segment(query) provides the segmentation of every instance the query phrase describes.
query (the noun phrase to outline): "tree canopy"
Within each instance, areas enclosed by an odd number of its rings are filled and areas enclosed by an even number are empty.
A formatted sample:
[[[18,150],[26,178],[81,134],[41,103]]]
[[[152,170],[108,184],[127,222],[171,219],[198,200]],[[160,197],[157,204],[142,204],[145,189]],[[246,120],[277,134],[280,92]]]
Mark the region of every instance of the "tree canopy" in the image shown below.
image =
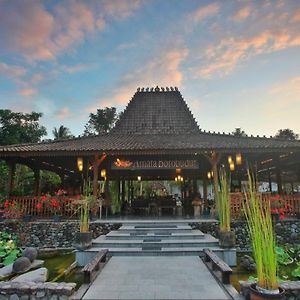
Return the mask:
[[[297,135],[293,130],[286,128],[288,129],[279,129],[276,135],[274,136],[277,138],[279,138],[289,140],[297,140],[299,137],[298,133]]]
[[[92,135],[101,134],[109,132],[114,125],[118,117],[115,107],[106,107],[103,109],[97,109],[97,113],[90,113],[88,122],[85,126],[84,135]]]
[[[53,137],[54,135],[54,140],[69,139],[74,137],[71,133],[69,128],[66,127],[62,125],[58,128],[54,127],[54,129],[52,131]]]
[[[6,109],[0,109],[0,145],[12,144],[23,143],[34,143],[40,141],[41,137],[47,134],[45,127],[39,124],[39,120],[42,116],[42,113],[33,112],[29,113],[14,112],[10,110]]]

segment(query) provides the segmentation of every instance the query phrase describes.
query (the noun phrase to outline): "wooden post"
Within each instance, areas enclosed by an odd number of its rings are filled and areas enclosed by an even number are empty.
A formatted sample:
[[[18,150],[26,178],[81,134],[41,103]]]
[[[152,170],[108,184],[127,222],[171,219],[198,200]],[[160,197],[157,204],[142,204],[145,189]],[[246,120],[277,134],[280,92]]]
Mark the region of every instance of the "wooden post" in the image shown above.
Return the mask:
[[[282,184],[281,171],[278,167],[276,170],[276,175],[278,188],[278,192],[281,196],[283,193]]]
[[[8,169],[8,174],[7,191],[7,196],[9,197],[11,196],[14,185],[14,180],[15,168],[16,166],[14,162],[9,161],[8,163],[7,161]]]
[[[206,155],[206,156],[211,164],[213,173],[213,179],[214,193],[214,197],[216,205],[217,210],[218,208],[218,192],[219,188],[218,183],[218,170],[217,165],[221,157],[221,154],[219,154],[212,150],[211,155]]]
[[[271,172],[269,168],[268,170],[268,174],[269,188],[270,193],[272,193],[272,185]]]
[[[203,180],[203,196],[205,208],[206,208],[208,203],[207,202],[208,191],[207,188],[208,188],[207,185],[207,180],[205,177]]]
[[[98,155],[95,155],[93,163],[93,196],[97,198],[98,196],[98,184],[99,172],[99,168],[100,164],[104,161],[107,155],[104,152],[100,158],[99,159]]]
[[[36,169],[32,170],[34,171],[34,196],[39,196],[40,192],[40,169]]]

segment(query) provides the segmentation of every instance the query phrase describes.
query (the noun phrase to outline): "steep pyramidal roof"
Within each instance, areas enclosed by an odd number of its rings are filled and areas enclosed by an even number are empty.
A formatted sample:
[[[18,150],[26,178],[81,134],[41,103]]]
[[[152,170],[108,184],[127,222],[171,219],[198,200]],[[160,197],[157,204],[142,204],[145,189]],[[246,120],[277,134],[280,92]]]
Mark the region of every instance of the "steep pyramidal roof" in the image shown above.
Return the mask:
[[[181,94],[177,89],[161,88],[155,87],[157,88],[149,90],[142,89],[138,89],[113,130],[112,133],[127,134],[173,134],[192,133],[199,132],[198,126],[193,116]]]

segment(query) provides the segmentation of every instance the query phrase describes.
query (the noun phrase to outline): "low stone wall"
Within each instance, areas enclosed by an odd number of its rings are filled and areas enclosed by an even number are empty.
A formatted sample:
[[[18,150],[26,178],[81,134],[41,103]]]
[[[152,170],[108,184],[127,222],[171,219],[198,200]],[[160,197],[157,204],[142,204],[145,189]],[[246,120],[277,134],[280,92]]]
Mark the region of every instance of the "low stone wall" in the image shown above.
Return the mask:
[[[26,247],[30,246],[40,248],[67,248],[72,247],[73,242],[75,233],[79,231],[79,221],[73,221],[57,222],[49,221],[23,222],[8,221],[9,220],[0,223],[0,231],[4,231],[18,235],[19,246]],[[100,235],[106,234],[112,230],[116,230],[121,224],[105,224],[94,222],[90,223],[90,229],[92,230],[94,239]]]
[[[55,300],[67,300],[75,291],[76,283],[64,283],[66,282],[56,283],[47,282],[45,283],[23,282],[0,282],[0,299],[19,300],[26,300],[37,299],[44,300],[48,299]]]
[[[285,220],[275,223],[275,228],[277,243],[280,245],[288,243],[289,244],[293,244],[297,245],[300,244],[300,220],[297,219],[293,220]],[[237,251],[246,252],[250,251],[250,241],[247,229],[245,222],[239,221],[240,222],[235,221],[231,225],[236,234],[236,245]],[[191,223],[191,226],[195,229],[200,229],[202,232],[211,234],[215,237],[218,237],[218,228],[219,230],[218,222],[201,222],[197,223]]]
[[[67,248],[72,247],[75,233],[79,231],[79,225],[78,221],[53,222],[54,221],[20,222],[6,221],[0,223],[0,231],[5,231],[16,234],[19,239],[20,246],[31,246],[41,248]],[[275,224],[275,230],[278,244],[283,244],[287,243],[300,244],[300,220],[284,220]],[[250,250],[250,241],[245,222],[240,221],[238,222],[232,222],[232,228],[236,234],[236,246],[238,251],[246,252]],[[112,230],[118,229],[121,224],[115,224],[92,222],[90,224],[90,228],[93,233],[93,237],[95,238],[101,235],[106,234]],[[199,229],[205,233],[209,233],[218,238],[218,222],[203,221],[196,223],[191,223],[191,226],[195,229]]]

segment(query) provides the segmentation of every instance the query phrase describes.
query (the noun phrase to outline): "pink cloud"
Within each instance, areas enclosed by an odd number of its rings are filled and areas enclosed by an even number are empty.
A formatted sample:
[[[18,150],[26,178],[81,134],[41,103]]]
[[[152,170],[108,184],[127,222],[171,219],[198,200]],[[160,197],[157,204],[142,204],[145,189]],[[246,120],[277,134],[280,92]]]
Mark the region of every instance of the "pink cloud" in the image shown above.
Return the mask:
[[[104,29],[106,24],[106,18],[122,19],[131,15],[140,5],[140,1],[107,1],[103,2],[73,1],[63,1],[54,6],[53,11],[48,11],[42,2],[31,0],[25,1],[0,1],[0,40],[3,41],[2,45],[8,50],[22,55],[30,62],[38,60],[48,60],[55,59],[56,56],[70,49],[74,49],[74,45],[83,41],[86,37]]]
[[[194,23],[198,23],[202,21],[207,18],[214,16],[219,12],[220,8],[220,6],[216,3],[211,3],[210,5],[204,6],[199,7],[197,10],[188,16],[188,20]]]
[[[233,21],[238,22],[244,21],[249,16],[251,12],[251,10],[250,6],[246,6],[242,8],[235,13],[231,18]]]
[[[296,10],[295,10],[293,15],[291,19],[292,22],[300,22],[300,8]]]
[[[96,111],[97,108],[101,107],[105,104],[109,104],[111,106],[122,105],[126,104],[135,92],[137,87],[141,87],[170,86],[181,86],[183,79],[183,75],[179,65],[187,58],[189,52],[187,48],[178,48],[174,49],[170,49],[159,52],[162,54],[154,58],[149,58],[148,62],[145,63],[144,66],[131,72],[124,77],[122,82],[116,91],[109,100],[106,97],[98,99],[96,103],[86,108],[86,112]]]
[[[25,68],[20,66],[10,65],[0,62],[0,74],[7,76],[14,79],[24,76],[26,74],[26,70]]]
[[[265,31],[253,36],[250,38],[229,38],[221,40],[217,45],[212,45],[206,48],[204,58],[205,63],[199,68],[190,68],[195,73],[197,77],[205,78],[209,79],[215,76],[223,76],[231,72],[242,62],[256,55],[264,53],[269,53],[300,45],[300,33],[296,34],[291,33],[284,29],[277,31]]]
[[[66,119],[70,118],[72,116],[72,112],[71,111],[68,107],[65,107],[57,110],[53,113],[53,117],[58,120],[63,121]]]
[[[24,96],[32,96],[38,93],[38,90],[34,88],[24,88],[26,89],[19,90],[18,93],[19,95]]]

